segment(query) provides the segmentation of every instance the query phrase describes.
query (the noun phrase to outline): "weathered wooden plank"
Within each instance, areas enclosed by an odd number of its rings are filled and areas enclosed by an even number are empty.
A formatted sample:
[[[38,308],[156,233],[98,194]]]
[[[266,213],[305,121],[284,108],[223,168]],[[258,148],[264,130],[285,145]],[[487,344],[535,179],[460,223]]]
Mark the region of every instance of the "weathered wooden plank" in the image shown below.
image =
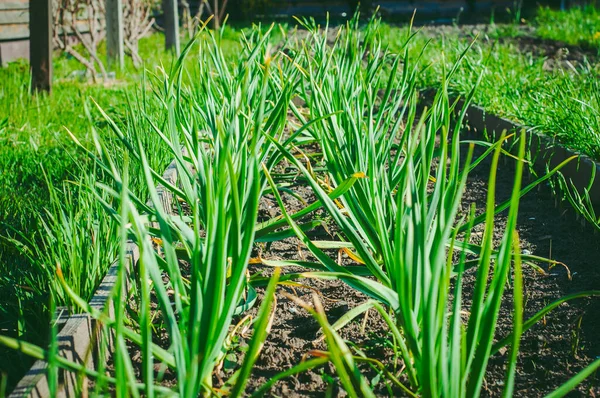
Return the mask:
[[[18,24],[22,23],[27,24],[29,21],[29,10],[0,10],[0,25],[11,24]]]
[[[53,32],[52,15],[52,0],[30,0],[30,62],[32,73],[32,77],[31,86],[32,92],[43,91],[51,92],[53,71],[52,56],[52,52],[53,48],[52,43]]]
[[[10,25],[0,25],[0,41],[7,41],[24,40],[29,38],[29,24],[12,24]],[[77,26],[80,33],[85,34],[89,33],[89,27],[86,21],[78,21]],[[67,30],[67,34],[73,34],[72,30],[69,27]],[[62,34],[61,30],[58,31]]]
[[[29,28],[28,24],[11,24],[7,25],[0,25],[0,40],[12,40],[25,39],[29,37]]]
[[[70,315],[57,336],[59,355],[73,362],[85,365],[88,369],[92,369],[101,347],[99,342],[100,332],[100,325],[87,314]],[[37,361],[30,370],[17,385],[11,394],[10,398],[47,398],[51,396],[47,377],[47,363],[43,361]],[[114,319],[115,310],[114,303],[108,300],[115,288],[120,265],[117,260],[109,269],[107,274],[98,288],[94,297],[90,300],[90,304],[94,309],[102,311],[108,305],[108,316]],[[59,370],[59,385],[55,396],[62,398],[81,396],[86,396],[87,382],[83,384],[84,392],[78,391],[78,374],[64,370]],[[127,254],[132,261],[125,266],[129,269],[139,258],[139,251],[133,243],[128,243]],[[114,348],[112,336],[103,336],[108,338],[109,348]],[[123,285],[123,292],[127,292],[127,287]],[[109,351],[104,355],[110,355]]]
[[[107,56],[109,66],[116,65],[120,70],[124,65],[124,37],[123,14],[123,5],[122,0],[106,0],[106,30]]]
[[[24,40],[20,40],[0,42],[0,66],[6,66],[10,62],[14,61],[18,59],[28,59],[29,55],[29,40],[25,39]]]
[[[28,10],[29,8],[29,0],[0,0],[0,13],[4,10]],[[97,4],[96,0],[94,3]]]
[[[0,3],[0,10],[14,10],[23,9],[27,10],[29,6],[29,0],[2,0]]]

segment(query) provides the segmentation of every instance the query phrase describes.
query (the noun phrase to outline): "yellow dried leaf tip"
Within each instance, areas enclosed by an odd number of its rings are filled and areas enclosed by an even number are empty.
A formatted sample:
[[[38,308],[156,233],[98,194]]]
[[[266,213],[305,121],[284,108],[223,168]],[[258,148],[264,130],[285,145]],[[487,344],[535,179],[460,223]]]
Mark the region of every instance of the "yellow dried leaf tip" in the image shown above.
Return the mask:
[[[162,246],[163,244],[163,240],[159,238],[152,237],[151,239],[153,243],[159,246]]]
[[[57,262],[56,267],[56,272],[57,276],[60,280],[64,280],[64,275],[63,277],[62,269],[60,263]]]

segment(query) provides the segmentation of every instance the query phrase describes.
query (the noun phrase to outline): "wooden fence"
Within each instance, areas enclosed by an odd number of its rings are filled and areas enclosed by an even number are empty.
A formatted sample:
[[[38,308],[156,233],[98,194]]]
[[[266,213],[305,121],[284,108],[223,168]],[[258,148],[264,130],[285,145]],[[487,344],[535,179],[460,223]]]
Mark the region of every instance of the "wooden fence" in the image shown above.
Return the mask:
[[[2,0],[0,3],[0,41],[27,39],[29,36],[29,0]]]
[[[17,58],[27,58],[29,53],[29,0],[0,0],[0,66]],[[362,0],[362,3],[367,3],[373,6],[379,6],[383,15],[400,15],[411,14],[416,7],[421,15],[434,14],[451,14],[462,8],[467,11],[470,7],[477,11],[489,10],[493,7],[500,8],[514,5],[514,0]],[[278,17],[284,17],[293,15],[302,16],[314,15],[321,16],[328,13],[333,17],[351,13],[360,0],[266,0],[262,10],[255,16]],[[229,0],[229,9],[234,14],[240,13],[240,9],[234,0]],[[201,0],[187,0],[193,9],[198,6]],[[560,0],[541,0],[534,3],[555,3]],[[526,6],[533,2],[524,1],[522,5]],[[85,25],[84,20],[81,27]],[[213,0],[208,0],[211,4]]]
[[[16,58],[27,57],[29,52],[29,42],[23,43],[29,36],[29,0],[2,0],[0,3],[0,64],[3,64]]]
[[[29,44],[30,30],[29,26],[30,18],[30,0],[0,0],[0,66],[17,58],[28,58],[29,54]],[[77,26],[79,31],[85,35],[88,31],[88,23],[86,20],[86,14],[77,15]]]

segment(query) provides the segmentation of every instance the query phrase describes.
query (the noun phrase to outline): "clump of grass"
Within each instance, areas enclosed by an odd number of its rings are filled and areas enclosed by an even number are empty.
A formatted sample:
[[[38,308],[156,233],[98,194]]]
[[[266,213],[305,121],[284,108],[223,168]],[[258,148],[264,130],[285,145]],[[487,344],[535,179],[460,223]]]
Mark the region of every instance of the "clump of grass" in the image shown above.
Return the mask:
[[[598,74],[588,66],[579,70],[578,74],[574,76],[570,74],[564,73],[551,82],[548,82],[546,89],[533,94],[531,100],[532,104],[530,125],[541,132],[552,132],[556,138],[568,146],[577,149],[595,159],[600,159],[600,83],[598,83]]]
[[[104,212],[100,202],[92,190],[96,183],[94,174],[83,175],[80,181],[65,181],[60,189],[55,188],[49,180],[50,197],[49,204],[37,215],[38,233],[31,238],[21,232],[18,239],[11,240],[34,268],[27,273],[27,279],[24,283],[32,289],[36,289],[39,296],[52,295],[55,305],[73,308],[73,304],[55,276],[59,265],[67,282],[73,291],[85,300],[89,300],[111,264],[116,260],[119,244],[117,230],[109,215]]]

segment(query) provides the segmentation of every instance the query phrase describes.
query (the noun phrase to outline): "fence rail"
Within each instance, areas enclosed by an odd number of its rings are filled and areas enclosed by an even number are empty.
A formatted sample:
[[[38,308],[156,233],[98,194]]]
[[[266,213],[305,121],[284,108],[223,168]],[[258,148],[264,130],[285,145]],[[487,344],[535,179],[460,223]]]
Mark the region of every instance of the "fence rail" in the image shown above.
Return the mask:
[[[25,39],[29,37],[29,0],[5,0],[0,3],[0,41],[5,40],[12,40]]]

